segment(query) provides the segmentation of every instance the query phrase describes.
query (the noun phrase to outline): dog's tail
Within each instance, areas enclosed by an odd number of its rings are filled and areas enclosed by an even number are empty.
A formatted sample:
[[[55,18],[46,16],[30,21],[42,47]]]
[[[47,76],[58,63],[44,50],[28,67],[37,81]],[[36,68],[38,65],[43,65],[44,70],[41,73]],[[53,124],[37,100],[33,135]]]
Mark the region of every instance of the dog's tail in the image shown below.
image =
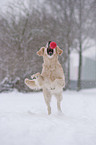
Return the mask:
[[[35,82],[37,81],[31,80],[30,80],[26,78],[25,80],[25,84],[31,89],[37,90],[42,88]]]

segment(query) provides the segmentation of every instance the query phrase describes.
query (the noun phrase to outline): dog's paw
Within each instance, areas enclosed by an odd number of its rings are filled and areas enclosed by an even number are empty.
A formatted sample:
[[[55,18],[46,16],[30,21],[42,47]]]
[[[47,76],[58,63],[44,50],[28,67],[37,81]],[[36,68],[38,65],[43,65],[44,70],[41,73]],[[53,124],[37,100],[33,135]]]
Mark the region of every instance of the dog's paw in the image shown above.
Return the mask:
[[[27,83],[28,85],[29,80],[27,77],[24,81],[26,85]]]
[[[25,80],[25,84],[31,89],[35,89],[39,86],[37,86],[35,81],[34,80],[30,80],[26,78]]]

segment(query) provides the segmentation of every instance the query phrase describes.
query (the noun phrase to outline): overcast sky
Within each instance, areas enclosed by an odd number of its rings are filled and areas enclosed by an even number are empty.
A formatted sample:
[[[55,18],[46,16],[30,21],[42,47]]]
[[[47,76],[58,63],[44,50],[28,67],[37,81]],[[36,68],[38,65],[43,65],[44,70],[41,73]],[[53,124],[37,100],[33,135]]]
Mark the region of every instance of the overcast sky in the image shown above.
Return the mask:
[[[9,0],[0,0],[0,7],[6,4]]]
[[[10,1],[13,1],[11,0],[0,0],[0,9],[3,9],[6,4]]]

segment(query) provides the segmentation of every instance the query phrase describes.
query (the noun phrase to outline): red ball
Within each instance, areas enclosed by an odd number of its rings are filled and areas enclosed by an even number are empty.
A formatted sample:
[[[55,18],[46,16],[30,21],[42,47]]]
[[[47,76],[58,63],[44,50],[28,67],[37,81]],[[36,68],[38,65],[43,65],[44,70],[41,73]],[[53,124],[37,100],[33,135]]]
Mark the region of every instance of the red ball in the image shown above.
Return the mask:
[[[53,49],[55,49],[57,45],[56,42],[51,42],[50,44],[50,48]]]

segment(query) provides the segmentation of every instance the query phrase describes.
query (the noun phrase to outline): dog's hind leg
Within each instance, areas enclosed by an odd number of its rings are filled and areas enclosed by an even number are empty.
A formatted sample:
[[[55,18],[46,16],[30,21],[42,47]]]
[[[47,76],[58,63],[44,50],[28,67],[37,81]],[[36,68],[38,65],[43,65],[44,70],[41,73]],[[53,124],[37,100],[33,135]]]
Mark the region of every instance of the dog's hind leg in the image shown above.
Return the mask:
[[[48,111],[48,115],[52,114],[51,113],[50,100],[51,102],[51,96],[50,92],[46,89],[43,89],[43,93],[44,97],[47,107]]]
[[[55,94],[55,96],[57,100],[57,107],[58,111],[62,112],[61,107],[61,103],[63,96],[62,98],[62,93],[57,93],[59,94]]]

